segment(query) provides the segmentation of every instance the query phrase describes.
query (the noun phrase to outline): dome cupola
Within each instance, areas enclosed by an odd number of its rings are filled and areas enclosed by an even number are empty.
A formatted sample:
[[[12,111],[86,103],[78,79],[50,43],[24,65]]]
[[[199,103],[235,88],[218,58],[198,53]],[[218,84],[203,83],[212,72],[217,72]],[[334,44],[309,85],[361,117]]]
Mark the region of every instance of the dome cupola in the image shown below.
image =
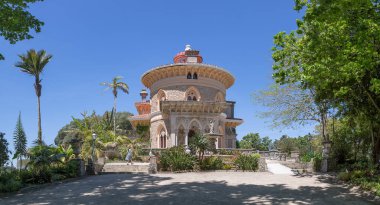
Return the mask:
[[[178,53],[174,58],[174,63],[202,63],[203,61],[203,59],[201,55],[199,55],[199,51],[191,49],[191,47],[190,45],[186,45],[185,51]]]

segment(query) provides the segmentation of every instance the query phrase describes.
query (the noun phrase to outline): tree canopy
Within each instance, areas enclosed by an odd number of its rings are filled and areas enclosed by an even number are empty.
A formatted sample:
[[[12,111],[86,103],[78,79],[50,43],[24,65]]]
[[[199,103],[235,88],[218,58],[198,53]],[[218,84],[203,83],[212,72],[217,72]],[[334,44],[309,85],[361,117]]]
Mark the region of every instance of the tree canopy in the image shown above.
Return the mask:
[[[0,3],[0,36],[3,36],[9,43],[14,44],[19,41],[33,38],[31,32],[33,31],[37,33],[41,31],[41,27],[45,24],[39,20],[28,11],[29,5],[36,2],[42,1],[44,0],[2,0]],[[0,54],[0,60],[4,60],[4,55]]]
[[[298,83],[302,89],[314,91],[313,99],[320,111],[322,128],[324,137],[329,141],[329,134],[327,134],[327,114],[333,108],[337,110],[334,117],[345,117],[355,118],[362,115],[361,121],[367,121],[370,125],[373,134],[372,138],[373,162],[380,158],[380,37],[380,0],[315,0],[311,1],[305,0],[295,0],[295,10],[305,12],[302,19],[297,20],[297,29],[289,33],[281,32],[274,36],[273,58],[275,62],[273,66],[274,72],[273,76],[277,83],[284,85]]]

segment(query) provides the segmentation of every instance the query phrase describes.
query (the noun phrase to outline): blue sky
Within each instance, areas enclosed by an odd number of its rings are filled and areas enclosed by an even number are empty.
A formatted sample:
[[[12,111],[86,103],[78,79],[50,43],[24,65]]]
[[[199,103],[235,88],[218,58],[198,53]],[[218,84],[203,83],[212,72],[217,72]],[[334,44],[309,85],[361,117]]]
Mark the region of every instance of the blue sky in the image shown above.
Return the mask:
[[[257,0],[233,1],[210,0],[178,1],[171,0],[163,1],[148,0],[144,1],[136,1],[114,0],[110,1],[90,0],[73,0],[59,1],[48,0],[31,6],[31,12],[45,23],[41,33],[35,34],[35,38],[12,45],[1,39],[0,52],[6,57],[6,61],[0,61],[0,131],[5,132],[10,143],[19,111],[22,111],[22,119],[29,142],[37,138],[37,101],[33,86],[33,78],[18,71],[14,66],[18,59],[17,55],[24,53],[31,48],[47,50],[53,57],[42,76],[43,91],[41,101],[43,138],[48,144],[52,144],[59,129],[70,121],[72,116],[77,117],[84,111],[101,113],[112,108],[113,99],[111,91],[106,92],[98,83],[111,80],[116,75],[122,75],[130,87],[130,95],[120,94],[118,100],[118,110],[136,113],[134,103],[140,99],[139,91],[144,88],[140,80],[141,75],[150,68],[171,62],[175,54],[183,50],[186,44],[191,44],[194,49],[200,50],[204,63],[217,65],[226,68],[235,76],[236,82],[227,92],[228,100],[236,101],[236,117],[243,118],[245,123],[238,127],[238,139],[250,132],[258,132],[263,136],[268,136],[274,140],[284,134],[296,136],[314,131],[311,126],[293,130],[271,129],[265,120],[257,117],[257,112],[265,109],[252,103],[252,93],[258,90],[267,88],[272,82],[271,77],[272,67],[271,48],[273,44],[273,36],[280,31],[290,31],[296,28],[295,20],[302,15],[293,10],[293,0],[261,1]]]

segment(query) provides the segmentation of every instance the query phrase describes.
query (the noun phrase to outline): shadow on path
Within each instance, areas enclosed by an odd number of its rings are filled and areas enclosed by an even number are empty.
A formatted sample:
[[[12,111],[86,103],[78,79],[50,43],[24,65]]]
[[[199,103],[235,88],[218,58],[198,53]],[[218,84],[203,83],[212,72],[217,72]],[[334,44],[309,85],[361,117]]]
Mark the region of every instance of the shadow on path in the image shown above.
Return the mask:
[[[259,204],[339,204],[375,204],[375,203],[351,193],[347,188],[336,185],[330,185],[326,187],[306,186],[302,186],[297,189],[288,188],[285,184],[278,184],[258,185],[250,184],[230,185],[225,181],[192,182],[186,183],[171,181],[171,177],[148,175],[124,174],[110,175],[95,176],[76,181],[49,187],[24,194],[18,194],[0,199],[0,204],[99,204],[108,204],[112,205],[121,204]]]

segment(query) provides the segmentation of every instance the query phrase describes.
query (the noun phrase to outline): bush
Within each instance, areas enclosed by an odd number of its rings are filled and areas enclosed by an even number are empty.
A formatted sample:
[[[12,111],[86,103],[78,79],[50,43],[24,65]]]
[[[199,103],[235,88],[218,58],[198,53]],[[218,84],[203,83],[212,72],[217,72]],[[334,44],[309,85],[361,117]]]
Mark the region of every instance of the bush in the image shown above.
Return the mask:
[[[342,172],[338,174],[337,177],[338,179],[346,182],[350,180],[351,176],[352,175],[348,172]]]
[[[54,165],[51,169],[53,175],[63,175],[59,177],[55,176],[53,180],[54,181],[57,181],[57,179],[61,179],[77,177],[78,176],[79,166],[79,161],[73,160],[71,160],[63,164],[59,164],[55,166]]]
[[[260,155],[256,153],[254,154],[248,155],[242,154],[238,155],[234,162],[235,166],[239,169],[244,170],[256,171],[258,168],[258,166]]]
[[[314,171],[320,171],[322,166],[322,154],[320,153],[316,154],[315,153],[313,160],[313,167]]]
[[[351,183],[355,185],[359,186],[363,189],[367,190],[372,191],[378,196],[380,196],[380,176],[378,176],[374,170],[354,170],[356,171],[348,172],[342,172],[338,174],[337,178],[340,180]]]
[[[19,190],[22,186],[22,184],[17,174],[17,170],[2,170],[4,169],[0,170],[0,192],[11,192]]]
[[[160,158],[160,165],[163,170],[168,170],[173,172],[178,171],[180,171],[193,170],[196,160],[196,158],[186,153],[183,147],[172,147],[162,152]]]
[[[223,166],[223,170],[230,170],[234,167],[232,165],[228,164],[224,164]]]
[[[223,161],[218,157],[211,156],[206,158],[200,162],[200,169],[203,170],[219,170],[223,169]]]

